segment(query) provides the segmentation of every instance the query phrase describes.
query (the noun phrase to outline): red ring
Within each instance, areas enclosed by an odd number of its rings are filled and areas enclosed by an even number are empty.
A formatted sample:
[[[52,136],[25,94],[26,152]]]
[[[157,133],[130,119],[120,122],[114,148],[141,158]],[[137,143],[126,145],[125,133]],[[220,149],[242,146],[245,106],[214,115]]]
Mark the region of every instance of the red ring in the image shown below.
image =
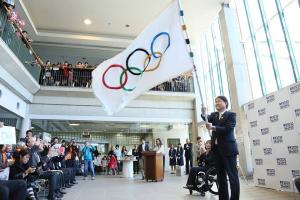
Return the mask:
[[[123,66],[118,64],[113,64],[109,66],[104,72],[102,78],[102,82],[105,87],[109,89],[111,89],[118,90],[123,88],[126,84],[128,80],[128,75]],[[114,67],[118,67],[121,68],[124,72],[125,70],[125,79],[123,83],[119,86],[115,87],[117,86],[109,86],[105,81],[105,76],[109,69],[114,68]]]

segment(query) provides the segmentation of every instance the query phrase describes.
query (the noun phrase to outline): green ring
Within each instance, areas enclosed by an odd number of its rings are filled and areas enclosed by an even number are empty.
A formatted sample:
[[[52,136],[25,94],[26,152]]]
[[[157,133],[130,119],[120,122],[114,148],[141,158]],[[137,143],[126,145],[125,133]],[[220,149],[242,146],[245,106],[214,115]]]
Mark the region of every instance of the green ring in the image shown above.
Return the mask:
[[[144,72],[144,71],[136,67],[129,67],[127,68],[122,72],[120,76],[120,83],[122,83],[122,80],[125,74],[129,69],[128,68],[130,68],[130,70],[134,70],[138,71],[138,74],[139,72],[141,76]],[[127,89],[127,88],[124,87],[126,86],[122,87],[123,90],[129,92],[133,91],[136,87]]]

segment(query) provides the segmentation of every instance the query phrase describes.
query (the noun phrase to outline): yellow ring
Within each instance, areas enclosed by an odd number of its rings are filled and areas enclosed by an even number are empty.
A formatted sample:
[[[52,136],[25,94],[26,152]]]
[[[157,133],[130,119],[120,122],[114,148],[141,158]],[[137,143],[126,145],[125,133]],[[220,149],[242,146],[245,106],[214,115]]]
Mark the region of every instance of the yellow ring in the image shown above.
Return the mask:
[[[154,54],[159,54],[160,56],[159,55],[159,60],[157,64],[154,68],[148,69],[146,68],[148,68],[147,64],[147,60],[151,58],[152,54],[146,56],[146,57],[144,61],[144,72],[147,72],[154,71],[159,68],[163,55],[161,52],[154,52]]]

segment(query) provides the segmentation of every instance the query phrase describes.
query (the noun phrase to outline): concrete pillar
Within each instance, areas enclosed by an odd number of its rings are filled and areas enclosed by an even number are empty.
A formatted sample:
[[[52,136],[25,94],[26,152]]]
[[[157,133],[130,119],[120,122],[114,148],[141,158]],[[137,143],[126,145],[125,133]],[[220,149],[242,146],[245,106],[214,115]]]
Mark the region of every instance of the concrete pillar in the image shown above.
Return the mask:
[[[24,138],[26,135],[26,131],[30,129],[31,129],[31,119],[29,117],[29,105],[27,105],[25,117],[22,119],[21,130],[20,134],[19,135],[20,138]]]
[[[246,117],[242,105],[252,100],[252,92],[249,78],[247,68],[246,60],[243,48],[240,39],[241,38],[239,25],[236,12],[235,10],[225,6],[224,5],[219,14],[220,22],[220,26],[222,34],[224,45],[225,60],[227,67],[227,71],[229,86],[231,97],[231,102],[232,110],[237,113],[237,119],[236,134],[240,153],[239,160],[240,166],[245,174],[250,175],[253,173],[252,161],[251,156],[250,147]]]

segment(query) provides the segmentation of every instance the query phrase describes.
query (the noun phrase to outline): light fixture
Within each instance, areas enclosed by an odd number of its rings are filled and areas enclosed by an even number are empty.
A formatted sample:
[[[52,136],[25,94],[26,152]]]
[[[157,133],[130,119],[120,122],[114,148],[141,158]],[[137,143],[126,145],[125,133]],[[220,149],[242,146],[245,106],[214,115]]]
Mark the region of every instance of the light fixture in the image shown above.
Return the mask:
[[[89,25],[92,23],[90,19],[88,19],[88,18],[84,20],[84,24]]]
[[[73,123],[68,124],[71,126],[79,126],[81,124]]]
[[[131,26],[128,24],[126,24],[125,27],[128,28]]]

